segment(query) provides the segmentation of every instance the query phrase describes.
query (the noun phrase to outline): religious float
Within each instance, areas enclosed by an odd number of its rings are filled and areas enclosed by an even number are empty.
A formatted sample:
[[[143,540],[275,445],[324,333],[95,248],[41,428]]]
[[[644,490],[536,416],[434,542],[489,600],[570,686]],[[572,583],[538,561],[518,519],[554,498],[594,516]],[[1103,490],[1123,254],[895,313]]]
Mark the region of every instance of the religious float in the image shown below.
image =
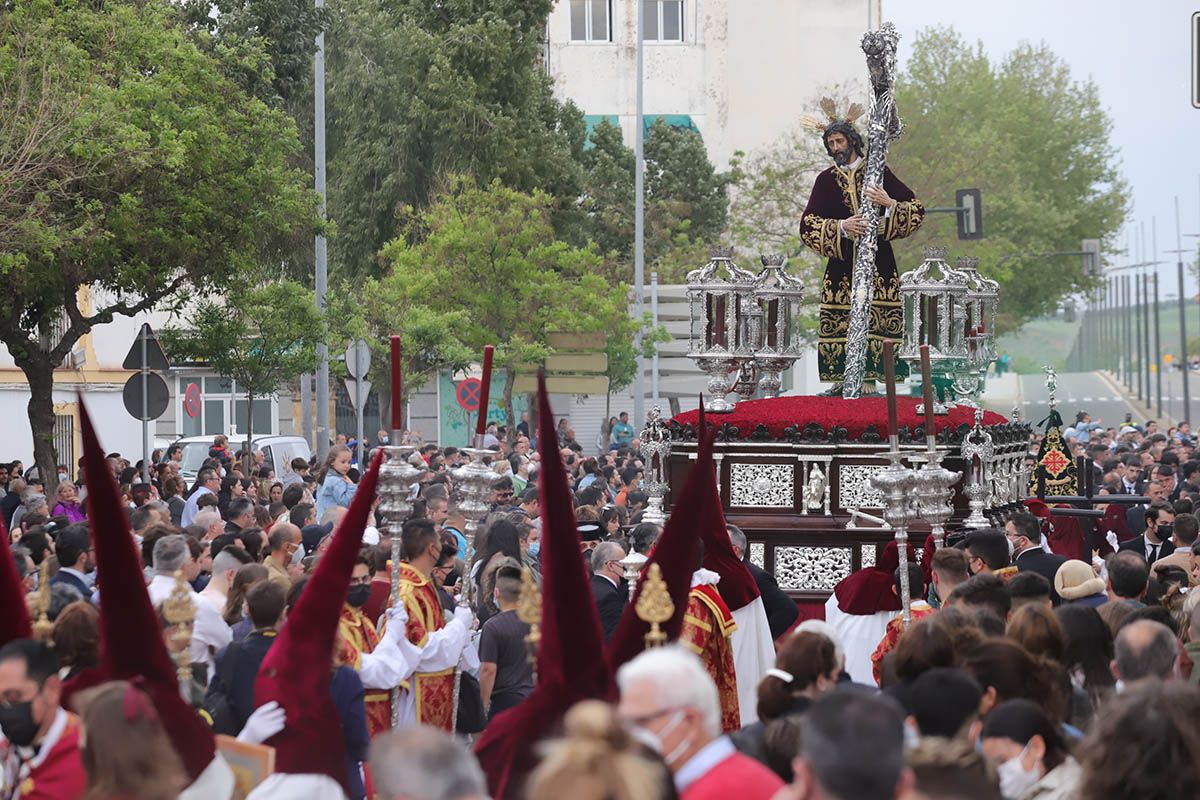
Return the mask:
[[[1022,505],[1028,481],[1025,462],[1031,431],[1029,424],[980,409],[976,404],[994,349],[990,333],[997,303],[995,283],[979,277],[974,260],[962,259],[951,268],[942,249],[929,248],[924,263],[901,279],[906,328],[898,350],[886,341],[885,368],[898,361],[909,366],[909,378],[900,388],[921,389],[929,402],[917,397],[777,396],[780,373],[799,357],[799,308],[802,292],[780,257],[766,256],[757,276],[736,265],[729,251],[715,251],[708,264],[688,277],[693,332],[691,355],[710,377],[705,423],[717,429],[715,455],[719,492],[728,521],[741,527],[750,539],[748,559],[773,574],[783,589],[800,599],[821,600],[851,571],[874,564],[878,549],[890,539],[905,537],[920,549],[931,532],[940,541],[947,529],[989,526]],[[669,508],[670,496],[682,488],[697,453],[698,408],[666,421],[654,410],[641,437],[651,509]]]

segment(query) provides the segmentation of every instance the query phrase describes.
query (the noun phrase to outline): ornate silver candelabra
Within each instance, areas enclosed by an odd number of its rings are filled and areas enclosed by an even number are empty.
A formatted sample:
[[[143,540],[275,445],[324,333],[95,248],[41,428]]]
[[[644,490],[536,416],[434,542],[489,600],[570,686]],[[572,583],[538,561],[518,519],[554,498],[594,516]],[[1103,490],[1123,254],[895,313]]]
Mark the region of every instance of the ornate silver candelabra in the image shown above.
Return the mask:
[[[451,471],[453,486],[451,498],[455,512],[465,519],[465,534],[469,543],[473,544],[475,536],[490,507],[488,502],[494,481],[499,477],[482,459],[496,455],[495,451],[478,448],[463,448],[460,452],[467,455],[470,461]]]
[[[927,449],[920,457],[924,464],[914,473],[916,510],[919,516],[930,524],[935,550],[944,545],[944,525],[953,515],[953,486],[962,478],[962,473],[944,468],[941,463],[946,453],[936,447],[936,435],[930,434],[927,438]]]
[[[671,449],[670,433],[667,426],[663,421],[660,407],[655,406],[648,415],[646,426],[640,434],[640,451],[644,466],[643,488],[648,497],[648,505],[641,519],[660,525],[665,524],[667,516],[664,510],[665,495],[669,489],[665,472]]]
[[[378,510],[387,534],[398,539],[403,522],[411,515],[413,509],[412,498],[412,489],[429,469],[417,454],[417,448],[409,444],[385,446],[386,461],[381,465],[377,492],[380,499]],[[415,466],[414,457],[420,462],[420,466]]]
[[[888,465],[871,476],[871,485],[883,495],[883,519],[893,529],[901,566],[900,575],[903,623],[907,626],[911,620],[911,598],[908,574],[908,525],[916,516],[912,504],[912,495],[916,480],[915,472],[903,463],[903,455],[900,450],[898,436],[893,433],[889,438],[890,449],[883,455],[890,461]]]
[[[966,485],[965,492],[968,498],[970,513],[964,521],[964,527],[975,529],[988,527],[989,523],[983,512],[989,497],[990,474],[995,451],[992,436],[982,425],[983,409],[976,409],[974,424],[971,430],[964,439],[961,449],[961,454],[970,478]]]
[[[623,567],[623,575],[628,584],[629,596],[630,601],[633,600],[640,578],[642,568],[649,559],[646,556],[631,549],[630,553],[622,560],[618,563]]]

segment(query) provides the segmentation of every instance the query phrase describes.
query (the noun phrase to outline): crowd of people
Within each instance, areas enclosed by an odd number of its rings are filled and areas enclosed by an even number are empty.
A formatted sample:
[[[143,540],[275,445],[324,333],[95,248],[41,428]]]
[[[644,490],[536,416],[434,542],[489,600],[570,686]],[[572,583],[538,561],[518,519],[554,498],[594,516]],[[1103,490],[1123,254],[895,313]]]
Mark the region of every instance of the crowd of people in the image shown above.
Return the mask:
[[[693,572],[678,642],[636,654],[614,673],[618,697],[583,701],[568,710],[523,780],[507,785],[502,796],[705,800],[736,791],[746,798],[1005,798],[1009,800],[1200,797],[1200,667],[1200,605],[1196,502],[1200,474],[1187,429],[1158,433],[1150,425],[1104,430],[1081,416],[1069,439],[1088,456],[1104,493],[1146,496],[1149,501],[1120,505],[1119,525],[1084,525],[1034,504],[999,528],[958,533],[902,563],[894,544],[837,586],[821,619],[805,619],[768,574],[747,561],[747,536],[735,526],[719,526],[720,542],[707,537]],[[0,724],[4,798],[159,798],[228,796],[208,782],[213,764],[193,768],[170,727],[181,713],[246,743],[277,742],[296,713],[263,698],[263,678],[290,635],[319,628],[300,599],[331,552],[365,479],[348,446],[334,445],[321,463],[298,460],[278,482],[256,453],[233,453],[219,436],[192,486],[183,488],[173,447],[156,459],[144,484],[141,469],[112,454],[104,462],[118,509],[93,505],[106,497],[84,473],[73,483],[61,472],[52,505],[19,463],[2,466],[9,488],[0,500],[19,589],[46,627],[31,638],[7,633],[0,645]],[[457,448],[424,445],[415,454],[424,470],[399,537],[400,563],[392,563],[392,532],[377,522],[374,482],[362,501],[362,546],[347,556],[349,586],[340,609],[327,691],[342,735],[331,742],[347,776],[334,795],[263,784],[258,797],[331,796],[463,800],[488,797],[487,779],[466,742],[530,698],[538,682],[530,645],[531,626],[518,610],[529,584],[542,584],[543,503],[538,483],[544,453],[556,454],[570,487],[578,546],[603,640],[612,640],[629,608],[636,560],[653,554],[665,532],[643,516],[642,465],[623,414],[599,455],[585,457],[567,423],[541,449],[526,420],[512,438],[493,428],[491,512],[475,526],[455,513],[453,473],[465,457]],[[171,710],[140,677],[110,674],[104,641],[127,614],[130,585],[147,596],[162,623],[154,631],[168,652],[187,650],[189,711]],[[97,529],[115,511],[126,522],[141,561],[117,584],[98,552]],[[165,607],[184,582],[195,614],[183,644]],[[710,570],[713,543],[731,553],[749,588],[743,594],[728,570]],[[752,609],[761,614],[768,661],[747,660]],[[909,571],[911,622],[901,618],[901,571]],[[1069,536],[1086,542],[1085,558],[1057,554]],[[75,684],[96,670],[112,680]]]

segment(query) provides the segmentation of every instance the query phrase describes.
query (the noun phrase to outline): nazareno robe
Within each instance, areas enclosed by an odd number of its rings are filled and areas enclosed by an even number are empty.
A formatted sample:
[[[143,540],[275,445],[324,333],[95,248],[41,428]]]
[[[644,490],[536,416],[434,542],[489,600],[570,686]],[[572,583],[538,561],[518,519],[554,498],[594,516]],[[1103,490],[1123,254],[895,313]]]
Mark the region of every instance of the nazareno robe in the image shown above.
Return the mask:
[[[820,380],[839,383],[843,381],[851,299],[851,278],[855,252],[855,241],[840,234],[839,222],[859,213],[864,178],[865,158],[852,167],[830,167],[818,175],[801,221],[801,234],[805,245],[828,259],[823,279],[819,312],[818,364]],[[897,203],[885,217],[881,213],[875,276],[868,327],[868,343],[864,380],[883,380],[882,353],[884,339],[900,340],[903,332],[903,315],[896,262],[889,241],[910,236],[923,222],[924,208],[913,192],[885,168],[883,188]]]

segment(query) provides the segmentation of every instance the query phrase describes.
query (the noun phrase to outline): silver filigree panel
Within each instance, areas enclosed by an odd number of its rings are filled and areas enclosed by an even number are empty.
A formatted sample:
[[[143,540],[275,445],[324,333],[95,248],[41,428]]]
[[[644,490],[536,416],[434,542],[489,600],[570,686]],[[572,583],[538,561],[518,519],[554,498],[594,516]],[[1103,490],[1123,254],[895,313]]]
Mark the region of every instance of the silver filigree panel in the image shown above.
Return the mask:
[[[784,546],[774,548],[775,562],[775,576],[780,588],[786,590],[809,591],[830,591],[851,572],[851,549],[844,547]]]
[[[794,466],[790,464],[762,464],[734,463],[730,466],[730,507],[755,507],[792,508],[794,504]]]
[[[870,481],[871,476],[883,469],[883,465],[841,464],[839,468],[839,493],[837,505],[844,509],[883,508],[883,495],[873,487]]]
[[[761,542],[751,542],[749,545],[749,561],[761,569],[765,569],[765,544]]]
[[[864,568],[874,567],[876,563],[876,546],[873,544],[862,544],[860,547],[860,553],[861,567]]]

